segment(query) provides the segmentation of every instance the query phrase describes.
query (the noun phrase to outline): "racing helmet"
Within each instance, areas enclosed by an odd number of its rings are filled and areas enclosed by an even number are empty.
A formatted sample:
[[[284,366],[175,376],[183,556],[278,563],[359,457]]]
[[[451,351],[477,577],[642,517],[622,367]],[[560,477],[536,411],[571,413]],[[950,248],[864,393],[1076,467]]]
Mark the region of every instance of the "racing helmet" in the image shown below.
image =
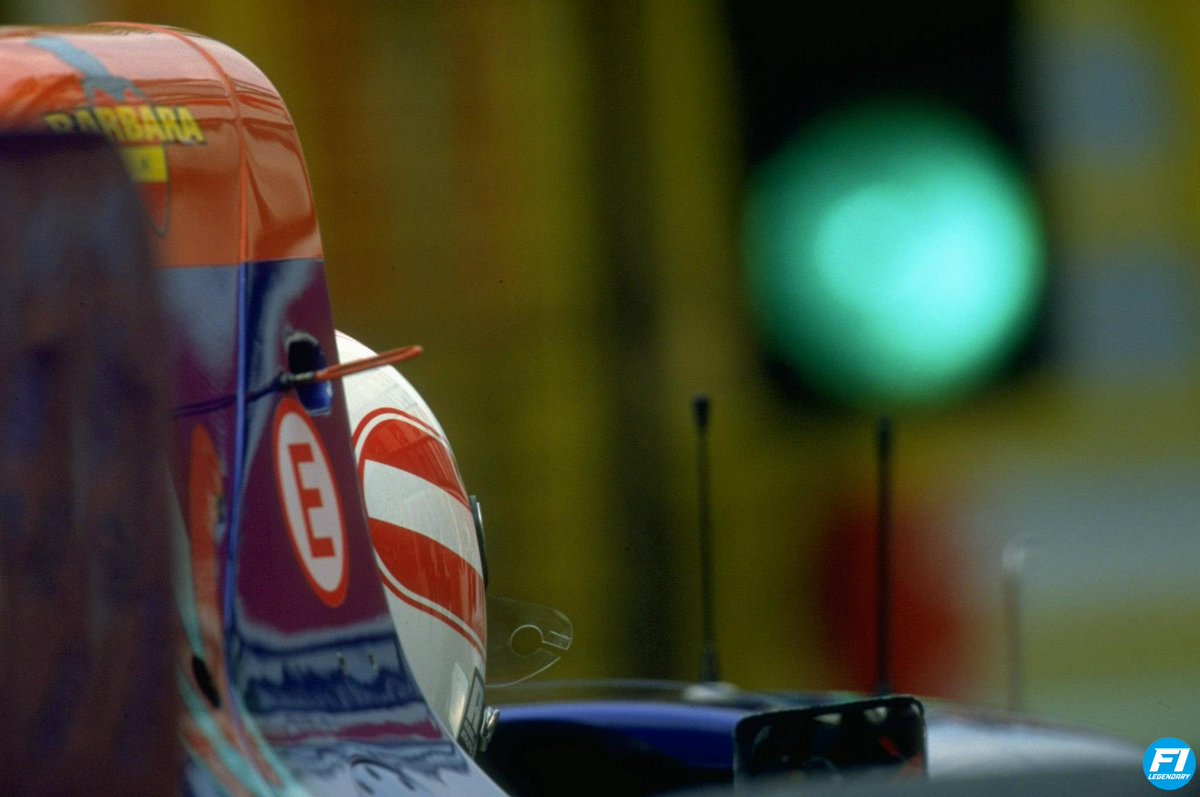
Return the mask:
[[[390,365],[343,377],[358,476],[380,579],[384,585],[390,613],[412,674],[434,713],[470,754],[477,749],[484,714],[483,697],[487,643],[487,619],[481,527],[473,499],[466,493],[449,442],[433,412],[411,384]],[[338,356],[342,363],[373,357],[375,352],[344,333],[337,332]]]

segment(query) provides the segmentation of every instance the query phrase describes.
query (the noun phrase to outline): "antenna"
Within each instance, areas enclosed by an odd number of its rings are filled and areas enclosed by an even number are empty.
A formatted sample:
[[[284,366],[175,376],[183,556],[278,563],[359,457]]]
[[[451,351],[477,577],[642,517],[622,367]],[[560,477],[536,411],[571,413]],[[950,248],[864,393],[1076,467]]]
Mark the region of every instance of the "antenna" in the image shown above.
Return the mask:
[[[890,416],[881,416],[878,421],[876,438],[877,448],[878,481],[877,612],[877,694],[884,695],[891,692],[890,675],[890,635],[891,527],[891,478],[892,426]]]
[[[423,352],[422,346],[412,345],[390,350],[365,358],[347,363],[340,363],[317,370],[298,373],[286,373],[280,376],[280,382],[286,387],[331,381],[353,374],[413,359]]]
[[[711,494],[708,463],[707,433],[710,410],[710,401],[707,394],[699,393],[693,397],[692,405],[697,438],[698,512],[701,584],[703,650],[700,675],[702,681],[715,682],[719,680],[713,623],[713,590],[711,536]]]
[[[1029,550],[1020,538],[1009,540],[1003,549],[1002,560],[1006,648],[1008,663],[1008,706],[1011,711],[1018,712],[1024,710],[1024,672],[1022,656],[1022,638],[1020,592],[1022,577]]]

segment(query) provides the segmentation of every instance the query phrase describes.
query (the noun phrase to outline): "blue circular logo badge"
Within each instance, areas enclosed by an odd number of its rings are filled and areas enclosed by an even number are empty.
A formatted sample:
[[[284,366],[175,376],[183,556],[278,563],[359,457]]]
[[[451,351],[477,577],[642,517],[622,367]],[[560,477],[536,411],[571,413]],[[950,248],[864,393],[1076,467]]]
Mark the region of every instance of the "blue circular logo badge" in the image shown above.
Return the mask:
[[[1153,742],[1147,749],[1143,759],[1143,770],[1148,781],[1157,788],[1164,790],[1175,790],[1183,787],[1193,778],[1196,769],[1195,752],[1184,742],[1178,738],[1166,737]]]

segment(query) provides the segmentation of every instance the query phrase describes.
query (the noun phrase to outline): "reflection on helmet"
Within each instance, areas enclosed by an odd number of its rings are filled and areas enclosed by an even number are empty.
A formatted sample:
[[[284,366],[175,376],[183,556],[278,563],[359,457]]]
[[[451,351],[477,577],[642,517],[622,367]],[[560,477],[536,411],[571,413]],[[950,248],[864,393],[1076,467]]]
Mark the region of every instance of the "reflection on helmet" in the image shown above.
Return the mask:
[[[547,669],[571,646],[574,628],[564,614],[548,607],[485,594],[487,574],[482,517],[477,500],[467,494],[444,431],[423,398],[393,367],[380,367],[343,378],[358,472],[380,577],[386,589],[390,612],[411,670],[429,705],[470,754],[487,741],[479,737],[484,717],[483,688],[486,674],[489,686],[511,685]],[[346,334],[337,332],[339,362],[367,359],[375,353]]]

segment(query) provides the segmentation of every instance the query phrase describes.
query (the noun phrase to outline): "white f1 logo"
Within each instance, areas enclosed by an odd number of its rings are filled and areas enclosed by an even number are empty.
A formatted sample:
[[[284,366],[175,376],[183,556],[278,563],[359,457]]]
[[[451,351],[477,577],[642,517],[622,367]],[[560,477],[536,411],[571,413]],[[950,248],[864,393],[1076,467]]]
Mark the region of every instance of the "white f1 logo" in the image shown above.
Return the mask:
[[[1154,773],[1159,772],[1159,766],[1168,764],[1175,760],[1174,772],[1178,773],[1182,773],[1187,761],[1190,752],[1190,748],[1168,748],[1164,747],[1155,749],[1155,753],[1149,772]]]

